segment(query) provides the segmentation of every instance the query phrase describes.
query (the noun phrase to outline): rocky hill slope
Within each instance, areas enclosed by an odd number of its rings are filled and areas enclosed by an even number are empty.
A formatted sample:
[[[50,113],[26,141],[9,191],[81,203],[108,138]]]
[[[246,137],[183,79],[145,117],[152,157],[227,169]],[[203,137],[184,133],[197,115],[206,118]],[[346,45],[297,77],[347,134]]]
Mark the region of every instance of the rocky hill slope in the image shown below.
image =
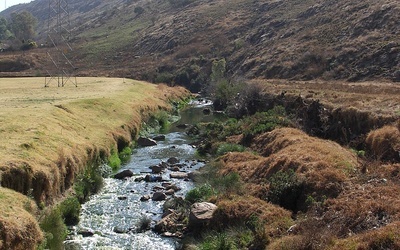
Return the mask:
[[[71,43],[75,51],[71,55],[80,75],[106,75],[130,77],[160,82],[176,83],[188,86],[194,90],[201,89],[200,85],[209,80],[212,60],[219,58],[227,59],[227,76],[251,78],[278,78],[302,80],[321,78],[327,80],[339,79],[353,81],[381,79],[400,82],[400,3],[394,0],[336,1],[308,0],[266,0],[262,1],[244,0],[200,0],[196,1],[186,0],[136,0],[116,0],[112,1],[98,0],[84,3],[76,0],[69,1],[71,28],[73,35]],[[28,10],[39,19],[38,40],[44,42],[47,27],[48,8],[42,8],[49,5],[47,0],[37,0],[28,4],[16,6],[0,13],[7,16],[13,11]],[[35,63],[36,70],[42,70],[40,63]],[[39,50],[40,56],[46,56]]]

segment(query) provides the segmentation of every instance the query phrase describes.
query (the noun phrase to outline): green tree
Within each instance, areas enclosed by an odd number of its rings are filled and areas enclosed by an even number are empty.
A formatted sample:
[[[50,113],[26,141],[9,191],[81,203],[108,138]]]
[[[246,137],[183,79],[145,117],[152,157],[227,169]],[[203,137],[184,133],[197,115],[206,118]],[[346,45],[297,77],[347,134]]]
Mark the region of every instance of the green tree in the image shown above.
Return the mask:
[[[10,30],[13,32],[16,39],[22,42],[27,41],[34,38],[35,34],[35,29],[38,21],[37,20],[31,13],[27,11],[22,11],[24,12],[16,13],[12,13],[11,16],[9,26]]]
[[[9,39],[12,35],[7,26],[7,21],[4,17],[0,17],[0,40],[4,40]]]

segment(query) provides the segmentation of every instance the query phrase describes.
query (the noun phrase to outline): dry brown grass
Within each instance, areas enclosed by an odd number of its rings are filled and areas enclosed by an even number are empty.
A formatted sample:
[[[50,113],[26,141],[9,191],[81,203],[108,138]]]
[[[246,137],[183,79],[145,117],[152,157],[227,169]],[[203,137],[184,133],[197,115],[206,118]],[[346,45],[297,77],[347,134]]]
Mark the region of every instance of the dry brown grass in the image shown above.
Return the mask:
[[[0,199],[1,203],[0,224],[0,249],[15,249],[20,250],[31,249],[35,249],[36,245],[43,239],[42,233],[37,223],[35,218],[37,210],[36,205],[32,200],[23,195],[8,189],[0,187]]]
[[[188,95],[187,91],[182,88],[171,88],[161,85],[154,85],[143,82],[124,79],[111,78],[78,78],[78,88],[71,84],[61,88],[52,85],[48,88],[44,88],[44,78],[1,78],[0,83],[0,146],[0,176],[1,186],[16,190],[21,193],[26,194],[32,190],[32,194],[38,203],[51,203],[56,198],[60,196],[72,185],[75,178],[85,167],[100,158],[106,159],[112,148],[117,149],[122,146],[128,146],[131,140],[135,139],[140,128],[142,120],[152,112],[161,109],[167,109],[171,108],[167,101]],[[8,206],[7,200],[11,198],[11,193],[7,192],[0,198],[0,206],[1,216]],[[7,226],[11,217],[2,217],[0,222]],[[17,206],[14,216],[21,216]]]
[[[386,160],[395,162],[400,159],[400,131],[397,127],[393,126],[385,126],[381,128],[370,132],[367,137],[366,140],[367,147],[369,151],[371,157],[378,160]]]
[[[321,195],[335,196],[339,194],[342,188],[342,184],[349,179],[352,174],[360,167],[357,157],[350,151],[331,141],[323,140],[309,136],[299,130],[290,128],[282,128],[261,135],[255,139],[252,148],[266,157],[257,156],[247,153],[230,153],[220,158],[224,164],[221,173],[238,172],[244,180],[259,184],[266,183],[269,178],[278,171],[294,170],[311,190]]]
[[[264,224],[267,235],[274,237],[278,237],[287,232],[287,230],[293,223],[290,212],[278,206],[252,196],[236,196],[229,199],[224,199],[217,201],[218,209],[215,215],[216,222],[221,223],[224,225],[233,225],[249,221],[254,217],[260,219]]]
[[[348,238],[335,241],[328,249],[337,250],[348,250],[352,249],[363,250],[393,249],[400,249],[400,233],[399,229],[400,225],[400,222],[395,222],[384,227],[377,229],[368,231],[362,234],[353,236]]]
[[[254,80],[255,83],[262,84],[269,93],[279,95],[282,91],[286,91],[286,95],[290,96],[302,96],[311,99],[318,100],[327,107],[332,107],[334,110],[339,108],[343,110],[350,108],[358,110],[360,112],[366,112],[374,116],[382,118],[389,117],[400,117],[400,85],[395,83],[382,82],[376,81],[352,83],[337,81],[324,81],[320,80],[312,81],[269,80]]]

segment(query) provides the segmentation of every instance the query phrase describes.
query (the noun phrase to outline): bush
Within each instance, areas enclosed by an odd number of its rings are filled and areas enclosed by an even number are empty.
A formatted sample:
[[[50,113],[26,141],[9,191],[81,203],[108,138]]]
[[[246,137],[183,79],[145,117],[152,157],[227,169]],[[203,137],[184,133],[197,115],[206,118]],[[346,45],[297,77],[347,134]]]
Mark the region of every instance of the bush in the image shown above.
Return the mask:
[[[138,16],[139,15],[145,12],[144,8],[139,6],[138,6],[134,8],[134,14],[135,12]]]
[[[67,226],[70,226],[77,225],[79,221],[79,217],[81,208],[79,201],[76,197],[72,197],[63,201],[60,205],[60,210],[64,221]]]
[[[191,203],[194,203],[204,201],[211,197],[215,193],[212,187],[208,184],[204,184],[191,190],[186,194],[185,199]]]
[[[168,72],[163,72],[158,74],[157,73],[157,77],[156,75],[154,82],[155,80],[155,83],[162,83],[171,84],[173,82],[174,76],[174,75]]]
[[[98,166],[93,166],[93,165],[86,168],[84,173],[79,175],[76,182],[75,186],[75,190],[76,196],[79,201],[81,204],[88,200],[89,196],[96,193],[100,190],[103,185],[103,177],[102,177]]]
[[[122,151],[118,153],[118,154],[121,164],[125,164],[128,163],[131,158],[132,153],[132,149],[129,147],[125,147]]]
[[[269,180],[270,184],[270,188],[268,194],[268,200],[271,202],[281,206],[292,211],[297,212],[299,207],[299,200],[302,194],[304,189],[304,185],[298,178],[295,172],[291,169],[287,171],[279,171],[272,176]]]
[[[216,235],[211,235],[207,237],[206,238],[204,242],[200,245],[200,249],[203,250],[231,250],[238,249],[233,239],[232,239],[225,234],[223,233],[219,233]]]
[[[145,215],[142,215],[136,226],[137,228],[137,232],[144,232],[150,229],[150,225],[152,220],[151,219],[151,218]]]
[[[111,167],[113,171],[117,171],[120,168],[121,164],[122,163],[120,157],[119,159],[119,154],[115,151],[117,150],[112,149],[111,152],[111,154],[108,160],[108,163],[110,167]]]
[[[20,49],[23,50],[28,50],[33,49],[38,47],[36,43],[37,42],[31,41],[26,42],[28,43],[24,43],[22,44]]]
[[[242,152],[246,149],[242,145],[226,143],[224,143],[219,145],[217,150],[216,155],[221,156],[229,152]]]
[[[38,249],[63,249],[63,242],[67,235],[67,228],[63,221],[62,214],[58,207],[50,212],[50,214],[46,215],[41,222],[40,225],[41,228],[45,234],[45,240],[43,244]]]

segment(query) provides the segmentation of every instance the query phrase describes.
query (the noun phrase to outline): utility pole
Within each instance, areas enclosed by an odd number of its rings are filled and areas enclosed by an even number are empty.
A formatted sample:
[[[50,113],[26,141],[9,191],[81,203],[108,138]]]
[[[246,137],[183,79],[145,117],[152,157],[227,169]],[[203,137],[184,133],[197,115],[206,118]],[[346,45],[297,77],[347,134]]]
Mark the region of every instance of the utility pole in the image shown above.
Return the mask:
[[[46,70],[48,75],[45,79],[45,87],[48,87],[53,80],[57,82],[58,87],[63,87],[66,83],[70,82],[77,87],[77,81],[74,75],[75,68],[69,57],[73,50],[69,43],[72,38],[71,35],[68,2],[67,0],[49,0],[48,26],[47,37],[47,47],[49,48],[47,53],[49,60],[49,64],[50,64]]]

